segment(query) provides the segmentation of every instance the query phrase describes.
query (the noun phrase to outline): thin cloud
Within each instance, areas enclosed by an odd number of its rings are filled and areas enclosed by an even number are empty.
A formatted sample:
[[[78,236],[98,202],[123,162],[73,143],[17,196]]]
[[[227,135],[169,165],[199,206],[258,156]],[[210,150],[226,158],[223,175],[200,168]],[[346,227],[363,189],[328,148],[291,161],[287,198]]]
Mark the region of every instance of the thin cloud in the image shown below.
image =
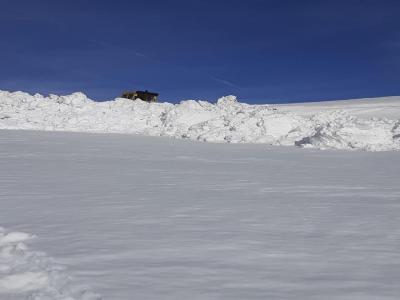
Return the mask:
[[[210,78],[216,82],[217,82],[230,87],[239,88],[239,86],[235,84],[230,81],[224,79],[218,78],[214,76],[210,76]]]

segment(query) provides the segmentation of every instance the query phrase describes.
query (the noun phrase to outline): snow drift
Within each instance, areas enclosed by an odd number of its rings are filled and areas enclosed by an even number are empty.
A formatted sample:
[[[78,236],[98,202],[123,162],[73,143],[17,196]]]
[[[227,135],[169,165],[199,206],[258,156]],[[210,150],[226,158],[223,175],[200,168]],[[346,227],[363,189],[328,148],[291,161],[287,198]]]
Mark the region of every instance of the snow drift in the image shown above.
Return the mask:
[[[33,96],[22,92],[10,92],[0,91],[0,129],[19,129],[94,132],[126,133],[159,136],[168,136],[210,142],[247,143],[263,143],[273,145],[292,145],[325,149],[358,149],[370,151],[400,150],[400,114],[395,118],[360,117],[353,114],[351,109],[323,109],[311,114],[302,114],[289,106],[253,105],[238,102],[235,96],[222,97],[214,104],[204,101],[187,100],[175,105],[168,103],[147,103],[139,100],[135,101],[120,98],[105,102],[94,102],[81,93],[76,93],[66,96],[51,95],[47,97],[37,94]]]
[[[27,243],[34,238],[34,236],[23,232],[6,232],[4,228],[0,227],[0,298],[6,297],[6,299],[19,299],[27,297],[26,299],[49,300],[101,300],[100,296],[81,287],[71,285],[70,279],[63,272],[63,267],[57,264],[43,253],[33,251],[28,248]]]

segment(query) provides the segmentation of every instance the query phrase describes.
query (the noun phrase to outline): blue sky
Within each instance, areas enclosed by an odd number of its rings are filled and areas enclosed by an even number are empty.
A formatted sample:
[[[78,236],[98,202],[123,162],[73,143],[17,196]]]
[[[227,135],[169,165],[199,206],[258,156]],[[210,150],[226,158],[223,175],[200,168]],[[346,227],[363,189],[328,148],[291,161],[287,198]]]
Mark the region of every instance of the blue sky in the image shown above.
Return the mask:
[[[204,99],[213,100],[224,95],[233,94],[248,103],[286,102],[400,95],[400,1],[338,0],[334,1],[236,0],[225,1],[215,0],[183,1],[73,0],[1,0],[0,19],[0,89],[62,94],[80,91],[97,100],[112,99],[125,90],[144,89],[160,92],[162,100],[175,102],[185,99]]]

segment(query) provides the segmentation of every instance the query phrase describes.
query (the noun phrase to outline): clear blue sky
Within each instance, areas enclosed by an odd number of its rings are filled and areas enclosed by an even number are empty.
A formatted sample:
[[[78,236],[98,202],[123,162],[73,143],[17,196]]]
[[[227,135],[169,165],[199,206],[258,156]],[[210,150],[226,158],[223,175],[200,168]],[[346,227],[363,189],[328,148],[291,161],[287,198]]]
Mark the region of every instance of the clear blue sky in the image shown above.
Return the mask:
[[[400,1],[380,0],[315,1],[221,0],[158,0],[154,1],[102,0],[1,0],[0,13],[0,89],[62,94],[80,91],[97,100],[114,98],[124,90],[145,89],[160,92],[162,100],[177,101],[184,99],[215,99],[223,95],[232,94],[249,103],[339,99],[393,95],[400,95]]]

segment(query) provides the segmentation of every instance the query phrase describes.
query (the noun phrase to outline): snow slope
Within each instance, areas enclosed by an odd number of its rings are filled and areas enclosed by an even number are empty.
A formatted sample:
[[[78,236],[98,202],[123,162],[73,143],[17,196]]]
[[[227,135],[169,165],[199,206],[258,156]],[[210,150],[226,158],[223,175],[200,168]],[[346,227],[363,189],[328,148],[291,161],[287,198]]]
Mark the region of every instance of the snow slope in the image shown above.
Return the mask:
[[[400,96],[393,96],[389,97],[370,98],[360,99],[355,99],[335,101],[310,102],[306,103],[299,103],[280,105],[276,106],[295,113],[307,116],[323,112],[324,111],[344,110],[348,113],[357,117],[370,118],[380,118],[399,119],[400,103]]]
[[[42,130],[127,133],[158,136],[168,136],[203,141],[237,143],[260,143],[272,145],[293,145],[323,149],[358,149],[371,151],[400,150],[400,98],[396,97],[371,100],[354,100],[350,102],[339,102],[279,106],[265,105],[250,105],[238,102],[234,96],[222,97],[215,105],[205,101],[184,101],[176,105],[168,103],[148,103],[118,98],[112,101],[98,103],[90,100],[83,93],[77,93],[67,96],[54,96],[45,97],[37,94],[33,96],[20,92],[0,92],[0,129],[25,129]]]
[[[83,299],[84,291],[92,290],[106,299],[118,300],[147,299],[245,300],[262,299],[309,300],[398,300],[400,293],[400,184],[400,157],[399,152],[321,151],[291,147],[270,147],[265,145],[198,143],[173,139],[125,135],[3,130],[0,134],[0,224],[9,231],[1,230],[0,271],[0,300]],[[28,232],[37,236],[31,241],[31,235],[12,232]],[[92,293],[86,292],[86,297],[99,297]],[[37,251],[46,251],[47,257]]]

